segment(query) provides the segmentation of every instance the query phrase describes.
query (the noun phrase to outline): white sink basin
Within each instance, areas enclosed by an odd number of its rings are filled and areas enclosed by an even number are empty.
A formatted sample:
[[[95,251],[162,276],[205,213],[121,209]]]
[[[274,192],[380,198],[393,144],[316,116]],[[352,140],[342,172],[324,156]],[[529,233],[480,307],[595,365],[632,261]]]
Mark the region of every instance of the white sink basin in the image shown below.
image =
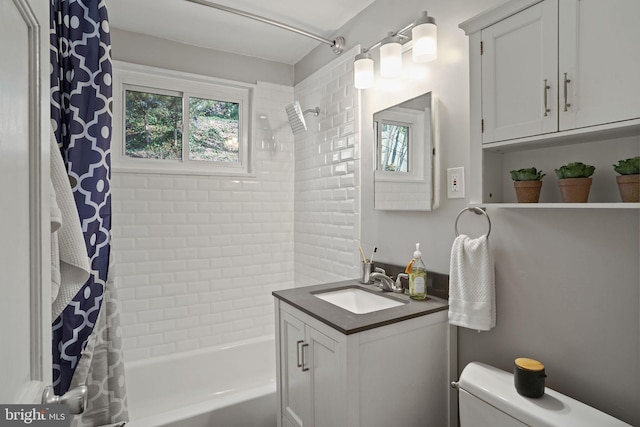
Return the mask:
[[[359,288],[348,288],[314,294],[314,296],[356,314],[363,314],[386,309],[403,305],[405,302],[398,300],[375,294]]]

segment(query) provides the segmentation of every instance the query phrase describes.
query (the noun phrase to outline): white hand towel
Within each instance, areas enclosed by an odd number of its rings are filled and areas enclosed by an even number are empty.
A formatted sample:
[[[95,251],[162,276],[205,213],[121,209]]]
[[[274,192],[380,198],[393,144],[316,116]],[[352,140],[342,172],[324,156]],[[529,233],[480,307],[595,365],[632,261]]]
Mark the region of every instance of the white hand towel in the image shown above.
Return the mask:
[[[494,327],[496,323],[495,290],[495,273],[493,260],[488,243],[488,239],[486,235],[473,239],[465,235],[459,235],[453,242],[451,253],[450,266],[449,310],[448,315],[450,324],[469,328],[481,331],[487,331]]]
[[[52,237],[51,241],[52,265],[52,320],[53,322],[73,298],[89,277],[90,271],[90,264],[76,206],[66,170],[55,137],[51,131],[50,141],[51,173],[51,229]]]

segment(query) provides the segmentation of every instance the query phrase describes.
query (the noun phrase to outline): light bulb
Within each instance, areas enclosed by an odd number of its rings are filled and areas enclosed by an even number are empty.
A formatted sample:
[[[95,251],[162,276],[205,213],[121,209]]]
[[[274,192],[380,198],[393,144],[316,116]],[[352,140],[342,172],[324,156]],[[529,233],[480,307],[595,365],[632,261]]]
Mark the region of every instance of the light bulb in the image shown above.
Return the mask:
[[[416,21],[412,30],[412,38],[413,42],[412,47],[412,58],[414,62],[421,63],[431,61],[437,58],[437,28],[434,18],[427,15],[427,12],[422,12],[421,17]]]
[[[390,34],[387,38],[383,39],[380,46],[380,75],[385,78],[393,78],[400,77],[402,73],[402,45],[401,45],[398,37]]]
[[[374,83],[374,62],[370,54],[364,52],[356,55],[354,65],[354,84],[357,89],[366,89],[372,87]]]

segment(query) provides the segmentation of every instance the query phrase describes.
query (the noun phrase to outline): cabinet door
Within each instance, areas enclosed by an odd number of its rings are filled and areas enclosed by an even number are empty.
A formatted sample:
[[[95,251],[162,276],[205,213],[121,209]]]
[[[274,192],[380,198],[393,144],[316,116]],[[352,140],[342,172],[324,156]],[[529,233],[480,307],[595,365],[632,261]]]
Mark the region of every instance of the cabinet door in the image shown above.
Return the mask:
[[[640,58],[638,43],[640,39],[640,27],[637,22],[640,15],[640,1],[636,0],[562,0],[560,4],[559,63],[560,103],[560,130],[565,130],[621,121],[640,117]],[[565,85],[565,73],[568,80]]]
[[[341,398],[345,388],[340,382],[341,378],[338,349],[338,343],[332,339],[312,328],[308,328],[308,332],[310,364],[312,409],[313,427],[333,427],[345,425],[343,412],[340,408]]]
[[[302,368],[303,356],[302,352],[306,350],[302,347],[305,342],[305,324],[285,311],[281,311],[280,338],[281,366],[281,387],[282,403],[281,412],[293,427],[309,426],[307,422],[310,418],[310,388],[309,373]]]
[[[503,20],[481,31],[482,45],[481,65],[482,69],[482,91],[483,143],[505,140],[557,131],[557,62],[558,4],[557,0],[546,0]]]

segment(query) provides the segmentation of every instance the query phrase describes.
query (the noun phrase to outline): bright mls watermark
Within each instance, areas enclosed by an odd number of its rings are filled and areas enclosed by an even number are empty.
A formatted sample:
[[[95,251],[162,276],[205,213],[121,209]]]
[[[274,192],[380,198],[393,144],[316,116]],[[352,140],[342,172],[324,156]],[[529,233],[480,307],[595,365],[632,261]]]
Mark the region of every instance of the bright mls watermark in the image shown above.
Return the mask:
[[[0,427],[21,426],[27,425],[41,427],[69,427],[71,420],[69,413],[69,406],[60,404],[48,405],[30,405],[8,404],[0,404]]]

